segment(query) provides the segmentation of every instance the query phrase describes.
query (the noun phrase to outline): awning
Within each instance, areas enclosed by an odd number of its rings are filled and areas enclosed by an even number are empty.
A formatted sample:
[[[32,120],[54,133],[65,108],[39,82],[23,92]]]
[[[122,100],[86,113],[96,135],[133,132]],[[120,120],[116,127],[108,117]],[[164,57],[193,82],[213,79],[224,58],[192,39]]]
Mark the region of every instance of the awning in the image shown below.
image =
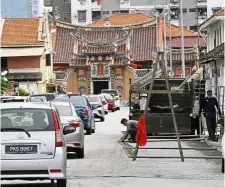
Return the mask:
[[[10,73],[6,75],[7,79],[10,81],[29,81],[27,80],[32,81],[40,81],[42,78],[42,73],[38,72],[34,73]]]
[[[3,57],[11,57],[28,56],[40,56],[42,55],[44,51],[44,47],[33,47],[31,48],[1,48],[0,53],[2,58]]]

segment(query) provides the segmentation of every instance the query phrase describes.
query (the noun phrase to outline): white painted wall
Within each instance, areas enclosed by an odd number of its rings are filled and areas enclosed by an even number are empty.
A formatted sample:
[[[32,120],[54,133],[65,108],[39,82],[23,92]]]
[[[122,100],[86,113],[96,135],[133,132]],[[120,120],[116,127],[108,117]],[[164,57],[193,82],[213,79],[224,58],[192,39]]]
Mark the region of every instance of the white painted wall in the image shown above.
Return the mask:
[[[38,92],[38,87],[36,83],[30,82],[32,83],[23,82],[19,82],[19,88],[23,89],[27,91],[31,94],[37,94]]]
[[[224,0],[207,0],[207,17],[211,17],[213,14],[212,7],[224,7],[225,3],[224,4]]]

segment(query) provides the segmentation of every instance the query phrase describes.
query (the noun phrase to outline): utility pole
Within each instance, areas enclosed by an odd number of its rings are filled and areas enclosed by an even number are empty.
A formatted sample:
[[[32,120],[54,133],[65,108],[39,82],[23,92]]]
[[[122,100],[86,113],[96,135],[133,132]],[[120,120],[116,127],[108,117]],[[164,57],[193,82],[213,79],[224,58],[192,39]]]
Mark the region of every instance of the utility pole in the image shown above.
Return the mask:
[[[165,4],[167,3],[164,3],[163,8],[163,18],[164,32],[164,57],[165,61],[166,73],[168,73],[167,66],[168,68],[167,57],[167,48],[166,33],[166,14],[165,9],[166,11]]]
[[[185,68],[186,70],[185,66],[185,62],[184,49],[184,38],[183,23],[183,0],[180,0],[180,14],[181,18],[180,16],[181,30],[181,44],[182,56],[181,54],[182,58],[182,78],[185,78],[186,77],[185,72]]]
[[[168,5],[169,9],[168,12],[169,12],[168,16],[169,22],[169,26],[170,40],[170,76],[173,77],[173,70],[172,55],[172,34],[171,19],[171,13],[170,4],[170,0],[168,0],[169,7]]]

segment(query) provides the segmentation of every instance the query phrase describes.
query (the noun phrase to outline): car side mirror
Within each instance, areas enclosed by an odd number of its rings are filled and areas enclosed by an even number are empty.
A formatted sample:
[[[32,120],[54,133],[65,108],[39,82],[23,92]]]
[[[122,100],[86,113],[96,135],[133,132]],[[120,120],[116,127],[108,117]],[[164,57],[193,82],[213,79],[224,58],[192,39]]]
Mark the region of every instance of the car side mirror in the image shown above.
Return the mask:
[[[76,131],[76,128],[75,128],[71,126],[65,126],[63,130],[63,134],[65,135],[73,133]]]

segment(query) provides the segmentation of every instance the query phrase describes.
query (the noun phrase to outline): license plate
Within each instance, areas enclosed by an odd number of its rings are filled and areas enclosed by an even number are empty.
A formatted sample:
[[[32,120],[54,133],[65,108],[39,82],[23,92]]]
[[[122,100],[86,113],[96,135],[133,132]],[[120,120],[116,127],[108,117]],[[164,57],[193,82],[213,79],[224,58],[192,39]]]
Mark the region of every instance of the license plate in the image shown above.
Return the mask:
[[[36,154],[37,152],[37,145],[6,145],[5,148],[5,154]]]

